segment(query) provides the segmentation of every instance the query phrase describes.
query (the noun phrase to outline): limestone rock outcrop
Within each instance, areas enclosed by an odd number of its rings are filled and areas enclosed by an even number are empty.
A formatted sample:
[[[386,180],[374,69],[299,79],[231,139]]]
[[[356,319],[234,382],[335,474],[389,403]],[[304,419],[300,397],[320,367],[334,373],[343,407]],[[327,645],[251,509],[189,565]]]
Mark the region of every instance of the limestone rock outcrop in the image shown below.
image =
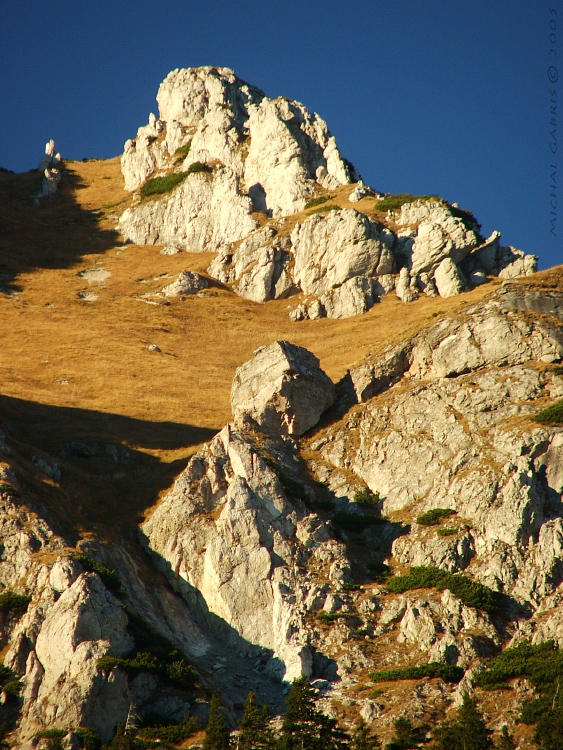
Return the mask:
[[[290,232],[284,231],[282,218],[303,210],[310,199],[329,201],[331,194],[319,195],[353,183],[347,198],[351,205],[369,197],[378,202],[382,197],[362,182],[353,166],[342,157],[324,121],[297,102],[281,97],[273,99],[241,80],[228,68],[203,67],[173,70],[162,83],[157,94],[160,118],[151,113],[147,125],[138,129],[136,137],[126,142],[121,161],[126,190],[136,191],[149,180],[161,180],[159,187],[135,197],[118,222],[124,237],[139,244],[161,244],[193,251],[213,251],[218,253],[208,272],[243,297],[260,303],[301,292],[314,297],[290,312],[293,320],[356,315],[368,311],[378,295],[394,289],[403,302],[415,301],[420,293],[450,297],[484,282],[491,273],[509,279],[535,272],[536,257],[500,244],[498,232],[485,241],[471,213],[439,199],[410,200],[387,215],[387,226],[361,212],[327,203],[328,211],[317,210],[298,220]],[[341,286],[356,276],[368,280]]]
[[[136,242],[151,243],[179,243],[189,250],[218,250],[222,244],[241,239],[257,226],[251,211],[262,211],[271,216],[285,215],[302,209],[317,184],[332,188],[360,179],[355,170],[342,157],[324,121],[317,114],[310,114],[302,104],[282,98],[270,99],[264,93],[241,80],[228,68],[201,67],[175,70],[170,73],[160,86],[157,96],[161,118],[151,114],[148,125],[139,129],[136,138],[126,142],[122,162],[126,190],[134,190],[150,177],[177,171],[187,172],[196,165],[204,164],[214,168],[213,176],[201,197],[190,190],[191,180],[187,179],[170,194],[150,203],[145,202],[130,208],[121,216],[120,227],[125,235]],[[223,225],[209,238],[209,228],[220,216]]]
[[[55,153],[55,143],[51,139],[46,145],[45,150],[45,154],[40,161],[37,169],[44,174],[41,187],[35,198],[35,204],[39,205],[40,198],[51,197],[56,194],[61,178],[60,163],[61,165],[61,157],[60,153]]]
[[[563,329],[554,322],[527,319],[513,310],[505,311],[497,300],[467,311],[465,322],[447,320],[389,352],[379,365],[365,366],[349,373],[359,401],[367,401],[360,415],[355,413],[321,450],[334,465],[355,471],[383,499],[382,510],[387,513],[416,507],[415,515],[435,507],[453,510],[451,536],[441,536],[415,524],[410,534],[397,538],[393,545],[393,556],[404,565],[434,565],[457,573],[471,564],[472,576],[496,589],[500,586],[518,600],[536,604],[560,583],[559,569],[562,477],[561,428],[532,427],[521,431],[517,425],[535,413],[542,398],[563,395],[563,378],[541,367],[563,359]],[[386,388],[388,395],[383,401],[372,397]],[[402,384],[395,394],[393,383]]]
[[[301,435],[316,424],[322,414],[334,402],[335,392],[333,383],[320,368],[318,360],[310,351],[285,341],[279,341],[257,350],[253,359],[239,367],[234,377],[231,394],[231,402],[235,423],[242,423],[249,418],[266,431],[274,434]]]

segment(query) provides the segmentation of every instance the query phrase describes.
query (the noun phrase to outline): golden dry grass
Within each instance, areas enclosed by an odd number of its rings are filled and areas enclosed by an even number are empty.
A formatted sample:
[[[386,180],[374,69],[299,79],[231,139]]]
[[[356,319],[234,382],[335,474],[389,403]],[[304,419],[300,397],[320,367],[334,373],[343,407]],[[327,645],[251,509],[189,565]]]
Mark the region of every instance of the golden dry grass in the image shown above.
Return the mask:
[[[410,335],[443,314],[458,315],[467,304],[486,298],[494,289],[494,283],[450,299],[423,299],[406,306],[391,295],[365,315],[349,319],[290,322],[287,305],[295,306],[296,298],[261,305],[239,297],[220,285],[212,286],[207,296],[167,302],[158,297],[143,301],[142,294],[159,291],[183,269],[205,272],[213,256],[208,253],[161,256],[158,247],[127,245],[120,249],[121,239],[115,231],[116,217],[131,200],[123,187],[118,158],[112,160],[67,163],[60,194],[36,207],[30,198],[39,185],[39,174],[0,175],[0,283],[8,293],[0,293],[1,337],[0,376],[1,380],[0,419],[12,425],[26,461],[34,450],[57,454],[60,446],[78,438],[123,443],[134,450],[144,469],[124,470],[94,458],[84,470],[68,467],[73,479],[65,484],[71,516],[72,497],[83,495],[87,484],[88,508],[100,503],[96,518],[102,524],[110,510],[119,506],[122,521],[135,521],[144,508],[152,504],[197,445],[230,419],[230,387],[236,368],[251,357],[256,347],[284,338],[312,350],[335,382],[367,355]],[[112,273],[103,284],[89,284],[78,273],[99,266]],[[349,188],[341,188],[333,201],[346,206]],[[88,290],[100,295],[95,302],[86,302],[77,295]],[[161,347],[162,353],[148,351],[151,342]]]

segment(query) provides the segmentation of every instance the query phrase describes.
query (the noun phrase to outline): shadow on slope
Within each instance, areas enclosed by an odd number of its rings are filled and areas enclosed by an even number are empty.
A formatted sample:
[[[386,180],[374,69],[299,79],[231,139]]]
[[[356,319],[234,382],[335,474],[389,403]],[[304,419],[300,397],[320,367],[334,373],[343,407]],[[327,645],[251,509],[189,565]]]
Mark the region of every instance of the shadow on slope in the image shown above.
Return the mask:
[[[72,543],[90,532],[102,539],[113,539],[127,528],[139,523],[145,510],[156,502],[161,491],[169,487],[188,462],[191,447],[208,440],[215,434],[215,430],[180,423],[147,421],[114,414],[74,408],[55,406],[0,395],[0,427],[4,430],[12,454],[8,457],[21,478],[31,491],[31,497],[48,510],[61,533]]]
[[[0,292],[13,292],[22,290],[17,281],[18,275],[42,268],[65,268],[77,264],[86,254],[99,253],[112,247],[118,242],[118,234],[113,230],[103,230],[98,226],[102,213],[84,209],[77,200],[77,192],[86,187],[86,183],[72,167],[65,165],[58,193],[52,198],[42,198],[38,207],[34,203],[34,197],[41,187],[42,173],[38,171],[15,174],[0,172]]]

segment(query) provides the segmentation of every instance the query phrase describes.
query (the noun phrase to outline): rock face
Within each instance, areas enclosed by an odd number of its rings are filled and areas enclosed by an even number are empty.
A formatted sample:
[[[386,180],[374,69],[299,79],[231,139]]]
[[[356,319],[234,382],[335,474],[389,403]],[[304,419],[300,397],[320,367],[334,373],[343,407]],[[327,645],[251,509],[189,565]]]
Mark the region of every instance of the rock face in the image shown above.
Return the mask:
[[[545,397],[556,398],[563,394],[563,380],[533,363],[558,362],[563,358],[563,329],[553,321],[530,321],[496,301],[468,310],[465,322],[445,321],[389,352],[385,360],[370,369],[365,365],[350,373],[359,400],[367,400],[360,417],[356,413],[322,450],[331,463],[353,470],[384,499],[383,510],[387,513],[415,507],[414,516],[432,508],[448,508],[456,512],[451,536],[440,537],[418,525],[393,543],[393,556],[404,565],[433,565],[455,572],[465,569],[470,563],[473,577],[535,606],[560,583],[559,572],[561,507],[561,429],[536,426],[523,432],[516,425],[539,409],[535,403]],[[395,382],[403,384],[396,394],[391,386],[387,399],[367,399]]]
[[[303,561],[313,557],[329,541],[329,531],[316,515],[306,511],[300,502],[289,501],[270,451],[259,449],[250,435],[228,425],[201,454],[193,458],[171,492],[143,528],[148,544],[175,586],[210,629],[227,642],[228,647],[244,654],[260,646],[269,654],[264,666],[267,673],[288,680],[313,673],[312,651],[308,646],[304,628],[305,602],[313,584],[295,565],[298,559]],[[344,561],[342,547],[333,541],[325,551],[326,562]],[[210,513],[216,516],[216,522],[209,519]]]
[[[138,243],[178,243],[190,250],[219,250],[222,244],[240,239],[257,226],[251,211],[262,211],[271,216],[287,215],[301,209],[317,184],[332,188],[360,179],[355,170],[344,161],[324,121],[315,114],[311,115],[303,105],[283,98],[269,99],[264,93],[242,81],[228,68],[203,67],[173,70],[162,83],[157,96],[161,119],[151,114],[148,125],[139,129],[136,138],[126,142],[122,162],[126,190],[134,190],[150,177],[173,171],[188,171],[196,163],[213,166],[213,176],[200,185],[191,175],[168,196],[132,207],[121,216],[120,229],[128,237]]]
[[[450,297],[483,282],[492,274],[512,278],[535,272],[536,258],[513,248],[500,246],[498,231],[484,242],[472,214],[440,200],[428,199],[409,202],[387,217],[394,230],[357,211],[327,203],[329,210],[300,218],[291,232],[284,231],[282,218],[303,210],[309,199],[323,191],[333,191],[349,183],[356,183],[346,199],[351,206],[367,197],[382,198],[360,180],[356,170],[342,157],[324,121],[297,102],[282,98],[273,99],[241,80],[228,68],[203,67],[173,70],[162,83],[157,94],[160,118],[151,113],[148,124],[140,128],[135,139],[126,141],[121,161],[126,190],[135,191],[151,178],[176,179],[175,186],[143,199],[137,197],[120,218],[119,227],[126,238],[140,244],[161,244],[193,251],[214,251],[218,253],[208,272],[241,296],[262,303],[301,291],[314,297],[289,313],[294,320],[355,315],[368,311],[379,294],[394,290],[403,302],[415,301],[420,293]],[[265,215],[271,220],[261,227]],[[364,279],[347,284],[353,278]]]
[[[318,423],[321,414],[334,402],[334,385],[320,368],[318,359],[304,348],[282,341],[257,349],[253,359],[238,368],[233,383],[231,394],[231,404],[236,423],[242,423],[249,418],[268,432],[299,436]]]
[[[554,364],[563,360],[563,328],[558,313],[557,292],[516,284],[505,286],[486,302],[466,308],[460,320],[446,318],[356,367],[340,385],[339,418],[308,435],[335,396],[335,388],[310,352],[286,341],[263,347],[237,371],[232,390],[233,420],[195,454],[141,527],[138,541],[149,555],[132,557],[131,541],[80,541],[80,559],[31,504],[7,459],[0,466],[0,576],[4,585],[32,597],[26,614],[0,620],[0,635],[8,645],[3,661],[23,683],[18,741],[30,740],[39,729],[91,726],[107,741],[134,703],[143,717],[157,707],[169,717],[206,716],[206,702],[166,687],[149,671],[132,676],[123,668],[99,669],[100,657],[129,658],[138,647],[135,618],[141,618],[194,666],[204,690],[221,692],[228,709],[254,689],[276,710],[283,709],[281,681],[304,675],[317,682],[332,710],[374,717],[390,726],[396,714],[361,696],[371,687],[370,671],[436,661],[467,669],[462,687],[418,681],[414,693],[406,687],[400,712],[435,710],[436,701],[455,702],[471,685],[471,674],[509,642],[561,640],[563,567],[563,428],[529,421],[544,404],[563,397],[563,374]],[[464,603],[451,590],[419,589],[397,594],[373,579],[383,561],[395,566],[430,566],[466,576],[504,594],[502,618]],[[427,526],[416,519],[433,508],[450,511],[443,525]],[[100,572],[112,568],[121,585],[116,589],[85,560],[96,561]],[[7,432],[2,444],[3,456],[11,457]],[[155,583],[155,567],[169,584]]]

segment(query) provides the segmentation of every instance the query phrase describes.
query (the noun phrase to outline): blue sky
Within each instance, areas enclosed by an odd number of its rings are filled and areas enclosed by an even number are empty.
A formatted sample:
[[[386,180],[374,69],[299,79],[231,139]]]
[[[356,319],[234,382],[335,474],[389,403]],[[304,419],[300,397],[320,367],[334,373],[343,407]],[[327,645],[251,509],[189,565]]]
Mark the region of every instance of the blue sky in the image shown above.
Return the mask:
[[[551,154],[550,90],[557,92],[557,125],[563,125],[563,0],[504,0],[455,3],[447,0],[354,2],[305,0],[280,2],[155,0],[2,0],[0,7],[0,95],[3,107],[0,122],[0,165],[19,172],[35,167],[49,138],[54,138],[64,158],[114,157],[156,107],[155,96],[160,82],[172,68],[211,64],[233,68],[238,75],[273,96],[282,95],[299,100],[326,120],[345,156],[355,163],[367,183],[382,191],[440,195],[473,211],[486,234],[498,228],[503,242],[539,255],[542,269],[563,262],[563,126],[555,135],[561,135],[559,154]],[[550,232],[550,185],[553,172],[557,181],[556,237]],[[552,64],[560,78],[553,86],[547,78]]]

